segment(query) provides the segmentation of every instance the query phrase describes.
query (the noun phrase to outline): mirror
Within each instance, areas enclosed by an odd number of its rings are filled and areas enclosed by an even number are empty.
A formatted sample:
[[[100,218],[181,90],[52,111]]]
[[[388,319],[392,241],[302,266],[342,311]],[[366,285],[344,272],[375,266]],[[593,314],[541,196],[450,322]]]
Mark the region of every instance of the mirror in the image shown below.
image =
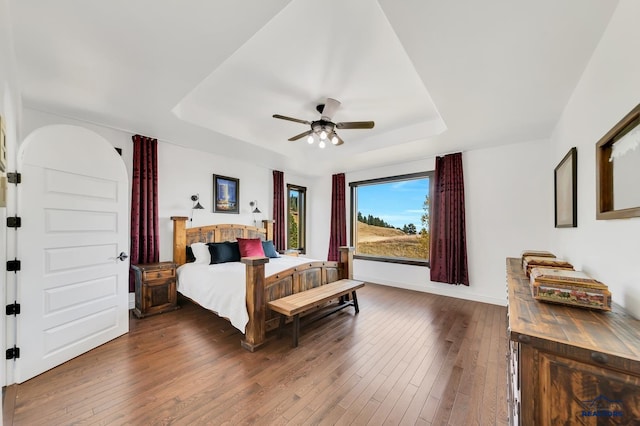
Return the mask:
[[[612,157],[613,165],[613,206],[614,210],[622,210],[635,207],[640,206],[640,192],[638,189],[638,183],[640,183],[640,143],[640,126],[636,126],[634,133],[629,133],[623,138],[613,143]],[[620,155],[616,155],[619,151]]]
[[[596,145],[597,202],[596,219],[614,219],[636,217],[640,217],[640,193],[637,189],[637,182],[640,182],[640,105],[638,105],[608,132]]]

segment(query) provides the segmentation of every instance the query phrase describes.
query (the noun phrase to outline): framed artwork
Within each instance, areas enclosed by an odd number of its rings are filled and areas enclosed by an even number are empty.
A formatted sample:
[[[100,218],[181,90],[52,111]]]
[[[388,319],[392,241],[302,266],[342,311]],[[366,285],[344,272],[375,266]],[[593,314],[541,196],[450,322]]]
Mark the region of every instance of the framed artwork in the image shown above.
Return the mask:
[[[596,220],[602,220],[640,217],[640,193],[637,189],[637,183],[640,177],[640,127],[640,103],[600,139],[596,145]]]
[[[239,179],[213,174],[213,195],[214,203],[213,211],[217,213],[232,213],[239,214]]]
[[[554,170],[555,223],[555,228],[572,227],[577,227],[577,149],[573,146]]]

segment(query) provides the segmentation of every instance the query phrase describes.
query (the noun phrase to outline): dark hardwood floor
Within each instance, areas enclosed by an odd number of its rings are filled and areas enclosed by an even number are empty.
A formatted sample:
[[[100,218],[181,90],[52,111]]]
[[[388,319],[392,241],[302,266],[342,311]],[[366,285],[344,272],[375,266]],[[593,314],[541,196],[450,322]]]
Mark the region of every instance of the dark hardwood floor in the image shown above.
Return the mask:
[[[506,308],[492,305],[377,285],[368,284],[357,293],[361,313],[355,317],[352,307],[301,328],[300,346],[292,349],[289,335],[271,340],[267,346],[253,354],[240,347],[241,334],[226,321],[187,301],[181,301],[181,310],[142,319],[131,317],[129,333],[22,384],[9,387],[5,392],[4,425],[132,424],[173,424],[188,425],[211,424],[340,424],[507,425],[506,332]]]

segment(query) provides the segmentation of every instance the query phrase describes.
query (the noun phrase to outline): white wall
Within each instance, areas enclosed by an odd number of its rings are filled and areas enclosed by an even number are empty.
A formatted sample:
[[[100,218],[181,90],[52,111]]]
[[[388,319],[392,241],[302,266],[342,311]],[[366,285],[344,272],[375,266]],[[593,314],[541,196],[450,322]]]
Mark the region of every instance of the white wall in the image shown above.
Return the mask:
[[[172,225],[171,216],[190,216],[192,212],[191,195],[199,193],[200,202],[205,209],[193,211],[193,221],[186,226],[197,226],[226,223],[238,223],[252,226],[254,219],[249,203],[255,199],[262,214],[254,216],[259,226],[261,219],[272,219],[272,195],[273,181],[271,169],[252,165],[238,159],[232,159],[219,155],[184,148],[166,143],[160,143],[158,152],[159,170],[159,210],[160,222],[161,260],[172,260]],[[239,179],[239,214],[213,213],[213,173]]]
[[[609,286],[614,301],[625,307],[640,319],[640,218],[596,221],[596,193],[595,146],[598,140],[624,116],[640,102],[640,26],[636,23],[640,13],[640,3],[635,0],[622,0],[580,80],[552,136],[553,161],[557,164],[572,146],[576,146],[578,154],[578,228],[555,229],[552,235],[552,244],[554,252],[572,262],[577,269],[581,269]],[[634,182],[636,189],[639,182]]]
[[[311,181],[307,192],[308,200],[307,213],[308,211],[307,251],[306,255],[311,258],[325,260],[328,258],[328,253],[330,229],[332,185],[332,175],[326,175],[328,176],[315,178]]]
[[[505,257],[518,256],[523,249],[550,249],[550,241],[553,230],[553,159],[549,158],[549,142],[544,140],[469,151],[463,154],[466,194],[468,252],[470,274],[470,287],[430,282],[428,268],[358,260],[353,264],[356,278],[388,285],[499,304],[506,303],[505,282]],[[189,196],[199,192],[204,210],[195,211],[192,226],[216,223],[253,223],[253,216],[250,212],[249,201],[256,200],[263,214],[255,219],[272,219],[272,170],[237,159],[185,148],[161,141],[159,145],[159,169],[160,256],[162,261],[172,259],[172,229],[171,216],[190,216],[192,203]],[[327,259],[330,219],[331,176],[311,178],[290,174],[285,169],[285,182],[308,187],[308,214],[307,257]],[[132,145],[129,133],[32,110],[24,109],[24,133],[47,124],[62,123],[81,125],[92,129],[123,150],[123,159],[131,176]],[[212,177],[214,173],[240,179],[240,215],[212,213]],[[399,165],[347,173],[347,182],[409,173],[433,169],[435,161],[431,158]]]
[[[227,158],[221,155],[188,149],[167,143],[159,143],[159,212],[160,220],[161,260],[172,260],[172,225],[171,216],[193,216],[193,220],[187,226],[197,226],[226,223],[254,224],[254,216],[259,227],[262,219],[273,219],[273,180],[272,169],[254,165],[240,159]],[[239,179],[240,196],[239,201],[239,214],[213,213],[213,173]],[[288,183],[307,187],[308,194],[313,194],[313,180],[284,171],[285,189]],[[199,193],[200,202],[205,209],[192,211],[191,195]],[[257,201],[261,214],[252,214],[249,203],[253,200]],[[314,223],[315,215],[312,209],[307,209],[308,223]],[[308,242],[313,242],[313,236],[308,235]]]
[[[639,101],[640,85],[640,58],[630,53],[640,51],[640,30],[632,20],[640,14],[640,4],[632,0],[624,0],[620,4],[550,141],[536,141],[464,152],[470,287],[454,286],[429,282],[427,268],[357,260],[354,266],[355,277],[380,283],[499,304],[505,304],[505,257],[518,256],[523,249],[549,249],[609,285],[615,301],[626,306],[640,306],[639,264],[636,259],[640,253],[640,219],[595,221],[595,142]],[[235,159],[183,148],[161,141],[159,150],[160,174],[161,260],[171,259],[171,215],[188,216],[191,212],[190,194],[199,193],[205,210],[195,212],[193,224],[236,222],[251,224],[253,220],[248,203],[255,198],[264,214],[259,219],[272,217],[272,170]],[[291,175],[285,169],[285,182],[308,187],[308,257],[327,259],[330,210],[331,177],[313,178]],[[572,146],[578,146],[578,228],[553,229],[553,169]],[[24,134],[44,124],[61,123],[80,124],[92,129],[124,150],[123,159],[131,173],[131,134],[25,109]],[[229,215],[212,213],[212,173],[240,178],[240,215]],[[347,182],[433,169],[433,158],[394,166],[347,173]]]
[[[463,153],[468,264],[470,272],[470,286],[457,286],[429,281],[429,268],[424,267],[359,260],[354,261],[354,276],[358,279],[399,287],[502,305],[506,304],[505,257],[518,257],[524,249],[547,249],[553,218],[549,195],[552,190],[552,175],[549,171],[547,155],[549,141],[543,140],[469,151]],[[347,182],[425,171],[434,170],[434,158],[393,166],[357,172],[347,174]]]
[[[221,223],[240,223],[252,226],[254,218],[249,205],[250,200],[256,200],[262,213],[255,216],[256,221],[273,218],[273,183],[272,170],[237,159],[229,158],[222,155],[184,148],[164,141],[159,141],[158,152],[159,175],[160,261],[172,259],[172,226],[171,216],[190,216],[192,212],[191,195],[199,193],[201,203],[205,209],[194,211],[191,226],[197,226]],[[128,176],[132,175],[133,146],[131,133],[55,115],[31,109],[24,108],[24,135],[45,125],[58,124],[70,124],[85,127],[94,131],[102,136],[114,146],[122,149],[122,158],[126,165]],[[213,213],[213,173],[240,179],[240,214]],[[314,180],[284,171],[285,184],[290,183],[307,187],[309,194],[314,195]],[[308,223],[314,223],[315,213],[311,205],[308,212]],[[310,234],[307,241],[313,245],[314,236]]]
[[[171,216],[190,216],[192,212],[191,196],[199,192],[200,202],[204,209],[193,211],[193,221],[186,226],[198,226],[210,224],[229,223],[254,224],[249,204],[250,200],[257,200],[260,211],[269,212],[271,204],[265,195],[270,187],[270,170],[259,167],[249,167],[239,161],[208,153],[187,149],[160,142],[158,151],[159,171],[159,210],[160,220],[161,260],[172,260],[172,227]],[[239,214],[231,214],[213,213],[213,173],[239,179]],[[264,216],[255,220],[267,219]]]

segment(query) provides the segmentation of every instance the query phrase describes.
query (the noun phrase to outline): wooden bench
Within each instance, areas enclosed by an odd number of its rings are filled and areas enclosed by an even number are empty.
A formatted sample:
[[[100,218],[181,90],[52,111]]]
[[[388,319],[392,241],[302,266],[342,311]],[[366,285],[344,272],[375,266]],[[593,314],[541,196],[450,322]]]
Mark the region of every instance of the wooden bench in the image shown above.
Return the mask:
[[[341,303],[338,308],[333,310],[324,316],[328,315],[350,306],[354,306],[356,315],[359,311],[359,307],[355,290],[364,286],[365,282],[347,279],[342,279],[337,281],[297,293],[278,299],[268,302],[268,307],[272,310],[281,314],[279,328],[279,334],[284,326],[286,317],[293,317],[293,346],[297,348],[299,335],[300,321],[300,314],[305,312],[321,304],[336,298],[340,297]],[[349,294],[350,292],[353,300],[349,303],[345,303],[344,296]]]

